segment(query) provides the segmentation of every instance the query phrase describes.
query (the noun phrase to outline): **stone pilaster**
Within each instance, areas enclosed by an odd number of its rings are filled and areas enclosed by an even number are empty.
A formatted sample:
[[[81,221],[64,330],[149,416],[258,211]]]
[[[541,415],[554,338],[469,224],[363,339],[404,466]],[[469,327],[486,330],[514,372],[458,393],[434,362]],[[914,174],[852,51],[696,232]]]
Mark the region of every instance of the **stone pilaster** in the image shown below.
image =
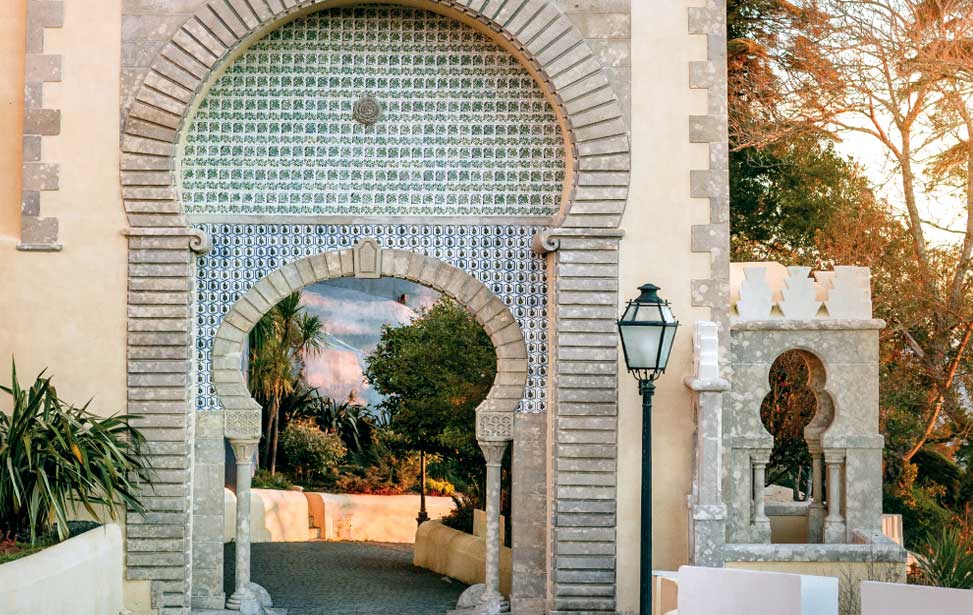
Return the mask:
[[[559,228],[540,235],[534,243],[538,251],[557,250],[552,255],[556,272],[553,332],[556,363],[553,438],[553,594],[549,608],[552,613],[579,611],[592,613],[615,612],[617,464],[617,385],[618,343],[616,327],[618,296],[618,244],[621,234],[618,230]]]
[[[723,566],[723,548],[726,538],[726,507],[723,501],[721,481],[722,469],[722,428],[723,394],[729,390],[730,383],[720,376],[718,324],[711,322],[696,322],[694,334],[695,375],[685,380],[685,385],[693,391],[696,411],[696,453],[692,493],[689,500],[690,555],[695,566]]]
[[[60,186],[60,166],[44,158],[43,138],[60,134],[61,115],[60,110],[45,107],[43,100],[43,83],[61,82],[62,56],[45,53],[45,29],[64,27],[64,2],[49,0],[27,0],[27,33],[25,66],[21,220],[21,237],[17,249],[25,251],[58,251],[62,247],[58,242],[58,218],[41,216],[41,192],[58,190]]]

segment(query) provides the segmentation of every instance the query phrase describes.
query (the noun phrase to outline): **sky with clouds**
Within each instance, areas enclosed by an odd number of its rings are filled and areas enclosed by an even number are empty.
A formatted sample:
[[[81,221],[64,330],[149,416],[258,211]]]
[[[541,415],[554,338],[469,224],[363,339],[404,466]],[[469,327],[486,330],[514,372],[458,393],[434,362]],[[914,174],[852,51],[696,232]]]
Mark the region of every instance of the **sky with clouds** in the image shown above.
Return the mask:
[[[322,353],[306,361],[305,373],[309,385],[318,389],[320,395],[344,401],[351,395],[357,402],[372,405],[381,401],[381,396],[363,381],[364,358],[378,345],[382,326],[386,324],[402,325],[411,321],[422,309],[435,303],[440,297],[439,293],[425,286],[394,278],[365,279],[342,278],[311,285],[303,290],[301,300],[308,313],[318,316],[324,324],[326,335],[326,347]]]

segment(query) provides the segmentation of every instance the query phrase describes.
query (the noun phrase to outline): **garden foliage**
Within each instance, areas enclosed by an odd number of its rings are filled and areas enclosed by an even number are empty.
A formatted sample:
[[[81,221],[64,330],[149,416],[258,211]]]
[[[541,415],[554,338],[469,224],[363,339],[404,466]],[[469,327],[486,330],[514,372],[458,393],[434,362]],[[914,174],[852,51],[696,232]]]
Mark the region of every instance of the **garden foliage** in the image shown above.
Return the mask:
[[[28,389],[21,388],[14,363],[10,387],[0,386],[12,399],[12,408],[0,412],[0,538],[35,541],[49,531],[54,530],[62,540],[69,536],[68,518],[77,510],[83,509],[95,518],[102,519],[105,511],[112,520],[125,508],[137,513],[144,510],[139,498],[142,488],[150,481],[150,470],[143,456],[144,437],[128,423],[129,416],[117,415],[102,419],[89,412],[86,405],[78,408],[60,399],[50,379],[42,372]]]

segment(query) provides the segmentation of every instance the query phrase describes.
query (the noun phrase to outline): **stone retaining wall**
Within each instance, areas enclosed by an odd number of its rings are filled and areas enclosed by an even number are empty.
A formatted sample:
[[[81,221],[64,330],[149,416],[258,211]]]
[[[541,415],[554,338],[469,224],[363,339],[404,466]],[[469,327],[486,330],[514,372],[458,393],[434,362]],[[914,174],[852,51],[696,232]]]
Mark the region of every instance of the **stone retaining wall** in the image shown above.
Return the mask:
[[[338,494],[260,489],[253,489],[251,499],[252,543],[279,542],[300,542],[319,539],[334,541],[368,541],[398,543],[411,543],[415,541],[416,523],[420,499],[418,495],[396,495],[392,496],[347,494]],[[236,497],[232,491],[224,489],[224,543],[234,540]],[[450,512],[455,506],[451,498],[426,496],[427,511],[431,519],[438,519]]]
[[[122,583],[123,577],[122,532],[117,524],[109,524],[89,531],[32,555],[0,565],[0,611],[5,615],[38,615],[42,614],[73,615],[118,615],[123,607]],[[138,554],[130,554],[128,558],[137,558]]]
[[[414,564],[470,585],[484,582],[485,570],[485,544],[482,538],[447,527],[436,521],[430,521],[421,525],[416,533],[415,539]],[[511,548],[500,547],[500,592],[506,596],[510,596],[512,577],[512,565]]]

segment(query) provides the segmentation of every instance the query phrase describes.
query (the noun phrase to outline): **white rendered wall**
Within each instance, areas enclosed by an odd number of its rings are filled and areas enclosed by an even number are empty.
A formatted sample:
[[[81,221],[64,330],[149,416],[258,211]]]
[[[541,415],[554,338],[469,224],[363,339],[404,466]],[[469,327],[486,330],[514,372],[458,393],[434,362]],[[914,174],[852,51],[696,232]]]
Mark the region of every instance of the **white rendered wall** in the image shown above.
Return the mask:
[[[122,534],[118,525],[110,524],[89,531],[35,554],[0,566],[0,611],[5,615],[117,615],[123,606],[122,588],[123,572]]]
[[[869,582],[863,582],[861,588],[862,615],[914,615],[922,613],[950,615],[954,614],[973,613],[973,591],[969,590],[947,589],[912,585]]]

